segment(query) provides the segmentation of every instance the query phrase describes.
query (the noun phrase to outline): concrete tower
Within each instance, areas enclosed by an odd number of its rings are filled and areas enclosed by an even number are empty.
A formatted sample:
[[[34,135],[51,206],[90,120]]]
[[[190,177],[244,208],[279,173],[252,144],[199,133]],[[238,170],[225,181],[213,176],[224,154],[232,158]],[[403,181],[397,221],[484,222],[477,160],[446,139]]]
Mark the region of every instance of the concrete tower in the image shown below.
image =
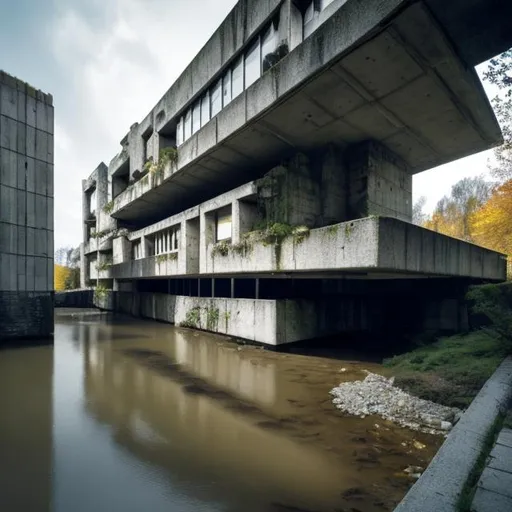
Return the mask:
[[[53,259],[54,247],[53,228],[54,110],[52,104],[52,97],[9,75],[0,71],[0,344],[8,339],[52,337],[53,329]]]

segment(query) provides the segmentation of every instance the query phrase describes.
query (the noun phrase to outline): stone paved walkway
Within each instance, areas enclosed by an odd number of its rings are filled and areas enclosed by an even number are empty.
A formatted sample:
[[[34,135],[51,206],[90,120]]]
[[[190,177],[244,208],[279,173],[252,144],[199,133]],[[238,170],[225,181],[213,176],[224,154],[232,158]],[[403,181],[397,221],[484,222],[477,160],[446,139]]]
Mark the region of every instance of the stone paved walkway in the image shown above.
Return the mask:
[[[493,449],[490,454],[487,464],[479,480],[472,504],[471,508],[472,512],[512,512],[512,429],[508,428],[504,428],[500,433]]]

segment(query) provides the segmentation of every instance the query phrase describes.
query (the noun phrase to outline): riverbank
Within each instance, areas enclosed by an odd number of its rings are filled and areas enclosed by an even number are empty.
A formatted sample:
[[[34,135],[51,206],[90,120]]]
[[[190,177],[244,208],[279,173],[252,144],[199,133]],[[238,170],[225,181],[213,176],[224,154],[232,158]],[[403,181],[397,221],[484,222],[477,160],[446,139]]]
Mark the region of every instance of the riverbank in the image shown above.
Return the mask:
[[[395,385],[408,392],[421,398],[452,407],[466,408],[506,356],[512,353],[512,282],[495,285],[493,284],[473,287],[466,296],[470,312],[470,321],[475,329],[471,332],[448,337],[443,337],[428,345],[419,343],[406,353],[384,360],[384,365],[395,378]]]
[[[480,330],[470,333],[441,338],[430,345],[418,347],[406,353],[384,360],[384,366],[395,379],[396,386],[418,397],[451,407],[466,408],[509,352],[508,342],[491,330]]]

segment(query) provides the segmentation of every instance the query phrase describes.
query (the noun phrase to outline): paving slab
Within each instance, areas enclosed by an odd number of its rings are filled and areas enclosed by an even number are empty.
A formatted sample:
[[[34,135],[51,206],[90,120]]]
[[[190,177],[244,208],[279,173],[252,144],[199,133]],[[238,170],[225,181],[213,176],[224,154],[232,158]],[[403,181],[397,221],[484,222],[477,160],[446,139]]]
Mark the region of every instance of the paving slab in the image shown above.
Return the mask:
[[[512,499],[512,473],[486,467],[478,483],[478,487],[490,491],[506,496]]]
[[[496,444],[490,454],[489,459],[487,466],[490,468],[508,472],[512,474],[512,448],[501,444]]]
[[[492,492],[478,487],[471,506],[471,512],[508,512],[512,511],[512,499],[497,493]]]
[[[512,448],[512,429],[506,428],[504,428],[500,433],[496,442],[496,444],[500,444]]]

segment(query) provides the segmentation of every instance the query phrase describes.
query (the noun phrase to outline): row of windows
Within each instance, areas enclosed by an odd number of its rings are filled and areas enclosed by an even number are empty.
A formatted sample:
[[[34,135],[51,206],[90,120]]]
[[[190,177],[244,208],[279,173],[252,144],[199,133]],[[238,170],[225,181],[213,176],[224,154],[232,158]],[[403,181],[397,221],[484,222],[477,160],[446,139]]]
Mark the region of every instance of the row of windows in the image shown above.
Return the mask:
[[[154,255],[166,254],[175,251],[179,249],[180,226],[175,227],[166,229],[155,234],[154,239]]]
[[[178,122],[176,142],[178,146],[187,140],[247,88],[255,82],[269,66],[266,57],[276,51],[278,44],[278,31],[272,22],[270,26],[261,36],[259,36],[250,48],[225,73],[192,107],[188,109]]]

